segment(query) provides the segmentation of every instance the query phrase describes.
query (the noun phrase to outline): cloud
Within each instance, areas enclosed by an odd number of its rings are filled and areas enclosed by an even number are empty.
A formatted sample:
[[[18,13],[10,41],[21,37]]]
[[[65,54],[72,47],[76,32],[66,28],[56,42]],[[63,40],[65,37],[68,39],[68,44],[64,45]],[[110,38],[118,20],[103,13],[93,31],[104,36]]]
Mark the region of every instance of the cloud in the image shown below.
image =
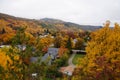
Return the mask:
[[[120,9],[119,11],[120,4],[119,6],[120,0],[1,0],[0,3],[0,12],[5,13],[16,16],[20,17],[31,18],[35,18],[37,19],[45,17],[55,18],[62,19],[62,20],[69,21],[81,24],[99,25],[102,25],[103,23],[104,22],[109,19],[109,20],[119,22],[120,20]]]

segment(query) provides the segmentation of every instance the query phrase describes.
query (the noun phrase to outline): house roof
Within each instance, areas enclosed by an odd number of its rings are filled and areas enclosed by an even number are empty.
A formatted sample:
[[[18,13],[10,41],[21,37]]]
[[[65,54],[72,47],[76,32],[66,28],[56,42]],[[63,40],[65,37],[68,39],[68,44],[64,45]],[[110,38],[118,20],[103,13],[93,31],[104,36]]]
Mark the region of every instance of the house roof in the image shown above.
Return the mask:
[[[49,63],[50,65],[52,60],[51,59],[57,56],[58,52],[59,49],[57,48],[48,48],[48,52],[41,58],[41,61],[46,61],[50,56],[51,58],[49,61]],[[31,57],[30,61],[32,62],[36,62],[37,61],[39,57]]]
[[[72,76],[73,70],[74,72],[75,67],[71,66],[66,66],[68,67],[61,67],[59,71],[70,76]]]
[[[46,61],[44,60],[48,59],[49,55],[51,58],[52,59],[54,59],[54,57],[56,57],[58,53],[58,48],[48,48],[48,52],[42,57],[42,61]],[[51,62],[51,61],[50,59],[50,64]]]
[[[6,47],[9,48],[11,46],[9,45],[1,45],[0,48]]]
[[[58,50],[60,49],[57,48],[48,48],[48,50],[47,54],[49,54],[55,56],[58,54]]]

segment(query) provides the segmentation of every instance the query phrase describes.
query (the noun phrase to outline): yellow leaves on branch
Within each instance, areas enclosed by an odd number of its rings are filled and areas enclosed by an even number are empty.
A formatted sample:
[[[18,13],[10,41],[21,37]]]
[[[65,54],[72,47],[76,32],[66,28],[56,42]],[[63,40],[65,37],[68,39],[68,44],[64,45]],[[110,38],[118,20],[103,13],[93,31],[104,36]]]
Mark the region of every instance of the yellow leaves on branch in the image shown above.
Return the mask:
[[[7,54],[0,49],[0,65],[5,69],[7,69],[7,64],[9,63],[11,66],[12,62],[12,61],[8,55],[5,55]]]
[[[116,23],[114,28],[113,29],[109,28],[109,23],[107,22],[105,26],[102,28],[96,31],[91,34],[91,40],[88,44],[88,45],[86,49],[87,54],[82,61],[80,65],[78,66],[81,67],[81,71],[79,71],[83,74],[82,77],[83,80],[91,78],[93,80],[109,80],[109,79],[113,80],[120,79],[120,76],[118,75],[120,71],[120,25]]]
[[[11,39],[16,35],[13,33],[6,33],[1,35],[0,36],[0,40],[4,42],[5,43],[11,41]]]
[[[1,66],[6,70],[9,68],[16,67],[13,65],[13,61],[15,61],[15,60],[20,62],[20,58],[19,55],[15,55],[11,53],[9,54],[14,57],[13,58],[13,60],[9,55],[8,56],[4,50],[0,49],[0,60],[1,58],[0,62],[0,66]]]
[[[22,69],[22,68],[19,67],[22,63],[21,59],[20,61],[20,56],[17,54],[7,52],[9,51],[9,48],[1,48],[0,51],[0,69],[2,67],[3,68],[1,72],[3,73],[1,74],[0,75],[0,80],[1,78],[5,80],[10,78],[10,79],[16,76],[12,73],[10,72],[14,72],[19,79],[21,80],[22,76],[21,78],[22,74],[20,74],[20,73]]]
[[[33,45],[37,42],[35,42],[35,37],[29,33],[27,31],[25,34],[28,39],[29,37],[29,39],[28,43],[32,45]]]
[[[44,46],[42,47],[49,46],[53,43],[53,38],[52,40],[51,35],[49,35],[40,39],[40,43]]]

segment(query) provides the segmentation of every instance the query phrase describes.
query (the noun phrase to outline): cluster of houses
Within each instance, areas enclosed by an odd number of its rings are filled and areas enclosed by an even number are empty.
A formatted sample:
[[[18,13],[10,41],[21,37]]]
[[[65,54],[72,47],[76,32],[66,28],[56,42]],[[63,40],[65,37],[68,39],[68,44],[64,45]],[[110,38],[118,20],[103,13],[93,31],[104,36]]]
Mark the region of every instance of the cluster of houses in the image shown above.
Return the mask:
[[[52,65],[52,61],[54,61],[54,60],[59,58],[58,52],[59,48],[49,48],[47,53],[41,58],[41,62],[42,62],[46,61],[50,56],[49,62],[48,60],[48,65]],[[75,67],[71,66],[66,66],[68,67],[62,67],[58,70],[64,74],[69,75],[67,76],[72,76],[72,74],[74,70]],[[30,61],[33,62],[34,62],[38,61],[39,57],[31,57]],[[34,74],[35,74],[35,73],[34,72]]]
[[[17,45],[17,48],[22,51],[24,51],[26,48],[26,46],[24,45]],[[3,47],[9,48],[11,46],[9,45],[0,45],[0,48],[5,48]]]
[[[48,49],[47,53],[43,56],[42,55],[40,62],[41,60],[40,64],[42,62],[46,62],[47,60],[48,65],[52,65],[52,62],[57,59],[59,58],[58,52],[59,50],[59,48],[48,48]],[[65,67],[61,67],[59,71],[63,73],[63,74],[67,74],[67,75],[71,76],[74,70],[74,68],[73,67],[69,65],[70,66]],[[39,59],[39,57],[31,57],[30,60],[30,62],[37,62]],[[17,45],[18,48],[23,51],[27,48],[26,47],[25,45]],[[7,47],[11,47],[8,45],[0,45],[0,48]],[[83,53],[86,51],[80,50],[74,50],[78,52],[83,52]],[[75,42],[78,40],[74,39],[74,43]]]

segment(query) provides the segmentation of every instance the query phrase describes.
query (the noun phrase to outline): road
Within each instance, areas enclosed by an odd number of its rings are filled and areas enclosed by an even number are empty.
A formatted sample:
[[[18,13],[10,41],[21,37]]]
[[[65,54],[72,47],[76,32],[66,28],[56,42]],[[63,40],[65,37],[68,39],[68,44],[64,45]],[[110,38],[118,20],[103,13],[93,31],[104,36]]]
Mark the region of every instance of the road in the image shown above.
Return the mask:
[[[73,53],[69,59],[68,62],[69,66],[75,67],[75,66],[72,62],[72,61],[76,54],[76,52],[73,52]]]

